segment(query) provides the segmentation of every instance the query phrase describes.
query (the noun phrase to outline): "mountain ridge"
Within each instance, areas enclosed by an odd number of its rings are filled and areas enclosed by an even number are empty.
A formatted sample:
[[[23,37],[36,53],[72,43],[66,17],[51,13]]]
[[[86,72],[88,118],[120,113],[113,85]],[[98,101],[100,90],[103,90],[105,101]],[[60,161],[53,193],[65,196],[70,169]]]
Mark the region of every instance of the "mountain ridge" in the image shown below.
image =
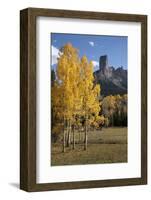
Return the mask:
[[[127,92],[127,70],[122,67],[119,67],[115,69],[113,66],[109,66],[108,63],[108,59],[107,55],[103,55],[105,56],[100,56],[99,65],[99,70],[95,71],[94,74],[95,79],[95,83],[100,84],[101,88],[101,94],[102,96],[115,95],[120,94],[120,95],[128,93]]]

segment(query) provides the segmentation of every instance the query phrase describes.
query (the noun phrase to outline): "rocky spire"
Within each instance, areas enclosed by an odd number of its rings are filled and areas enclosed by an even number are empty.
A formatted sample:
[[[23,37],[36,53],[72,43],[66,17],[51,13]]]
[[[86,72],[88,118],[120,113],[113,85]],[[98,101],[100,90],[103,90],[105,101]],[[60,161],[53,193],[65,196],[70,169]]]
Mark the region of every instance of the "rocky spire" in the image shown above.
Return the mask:
[[[107,55],[102,55],[104,56],[100,56],[99,66],[100,68],[101,73],[103,74],[105,78],[110,78],[112,75],[112,68],[108,66],[108,59]]]
[[[123,67],[114,68],[113,66],[109,66],[108,60],[108,56],[106,55],[102,55],[104,56],[100,56],[99,63],[99,70],[98,70],[94,72],[95,82],[101,85],[101,95],[108,96],[106,95],[125,94],[127,93],[127,69],[123,69]]]
[[[108,59],[107,55],[102,55],[104,56],[100,56],[99,65],[100,70],[103,72],[107,71],[105,70],[108,69]]]

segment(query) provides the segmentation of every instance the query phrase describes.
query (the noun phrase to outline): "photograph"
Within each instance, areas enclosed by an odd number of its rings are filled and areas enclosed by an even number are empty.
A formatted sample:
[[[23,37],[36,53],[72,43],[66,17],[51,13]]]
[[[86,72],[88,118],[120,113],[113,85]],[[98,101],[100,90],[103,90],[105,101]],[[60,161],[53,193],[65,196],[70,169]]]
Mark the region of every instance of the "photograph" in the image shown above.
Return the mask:
[[[137,185],[147,185],[147,15],[109,12],[98,12],[82,10],[70,10],[39,8],[27,8],[20,11],[20,189],[30,192],[45,191],[113,187]]]
[[[50,165],[53,166],[76,165],[93,164],[114,163],[127,163],[128,141],[128,127],[127,129],[128,118],[127,114],[128,108],[128,83],[127,79],[128,67],[128,60],[127,56],[128,40],[128,36],[91,35],[83,34],[56,33],[50,33],[50,43],[51,61],[50,65],[51,83],[50,89],[51,95],[51,140]]]

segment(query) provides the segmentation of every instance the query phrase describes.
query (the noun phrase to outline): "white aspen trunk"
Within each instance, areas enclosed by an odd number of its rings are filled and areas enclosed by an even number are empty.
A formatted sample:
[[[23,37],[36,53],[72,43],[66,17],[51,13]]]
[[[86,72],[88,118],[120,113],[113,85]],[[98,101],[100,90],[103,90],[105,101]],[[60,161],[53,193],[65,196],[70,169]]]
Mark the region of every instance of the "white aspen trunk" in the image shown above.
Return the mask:
[[[87,150],[87,119],[86,117],[85,126],[85,132],[84,145],[84,150]]]
[[[64,121],[63,124],[64,122],[63,135],[63,152],[65,152],[66,141],[65,136],[66,138],[65,129],[65,119]]]
[[[73,126],[73,149],[75,149],[75,126]]]
[[[71,141],[71,124],[70,119],[67,124],[67,130],[68,134],[67,141],[67,147],[70,147]]]

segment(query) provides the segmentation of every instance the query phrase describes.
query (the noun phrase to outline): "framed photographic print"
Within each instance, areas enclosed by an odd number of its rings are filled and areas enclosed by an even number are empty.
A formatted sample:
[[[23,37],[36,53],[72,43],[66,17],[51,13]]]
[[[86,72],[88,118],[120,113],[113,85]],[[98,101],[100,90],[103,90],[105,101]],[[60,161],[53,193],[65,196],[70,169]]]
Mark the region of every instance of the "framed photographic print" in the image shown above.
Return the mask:
[[[32,8],[28,8],[20,11],[20,188],[26,191],[37,191],[71,189],[133,185],[147,184],[147,15],[142,15],[110,13]]]

